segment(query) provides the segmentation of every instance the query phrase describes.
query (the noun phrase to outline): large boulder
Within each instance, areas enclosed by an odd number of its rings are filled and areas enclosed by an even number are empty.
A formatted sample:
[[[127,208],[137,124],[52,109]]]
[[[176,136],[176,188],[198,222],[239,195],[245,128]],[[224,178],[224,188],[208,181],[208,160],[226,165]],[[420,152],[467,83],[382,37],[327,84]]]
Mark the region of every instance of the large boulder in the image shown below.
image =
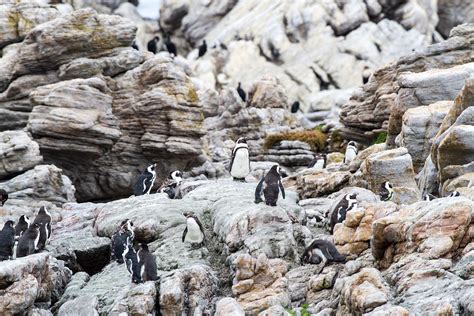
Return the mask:
[[[31,139],[24,131],[8,131],[4,132],[0,132],[0,159],[1,163],[0,170],[0,179],[8,178],[28,170],[41,163],[43,158],[40,154],[39,147],[37,143],[31,140]]]

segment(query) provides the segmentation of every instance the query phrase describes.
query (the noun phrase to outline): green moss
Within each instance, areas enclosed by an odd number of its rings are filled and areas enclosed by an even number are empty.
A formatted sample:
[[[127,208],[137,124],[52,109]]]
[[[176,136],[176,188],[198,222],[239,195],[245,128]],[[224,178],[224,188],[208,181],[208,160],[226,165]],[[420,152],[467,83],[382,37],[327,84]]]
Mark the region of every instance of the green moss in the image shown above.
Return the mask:
[[[309,316],[311,315],[308,311],[309,304],[305,304],[307,303],[303,304],[302,303],[300,310],[300,315],[303,316]],[[293,309],[287,308],[284,309],[291,315],[294,316],[298,315],[297,311]]]
[[[306,131],[285,132],[277,134],[272,134],[267,136],[264,143],[264,150],[268,150],[271,147],[278,142],[286,140],[289,141],[300,141],[305,142],[309,144],[313,150],[323,151],[325,147],[326,143],[327,135],[321,131],[317,130],[304,130]]]
[[[196,103],[199,102],[199,98],[194,87],[190,86],[189,85],[188,94],[188,98],[192,103]]]
[[[372,145],[378,144],[385,143],[387,139],[387,132],[381,132],[377,134],[377,136],[373,142]]]

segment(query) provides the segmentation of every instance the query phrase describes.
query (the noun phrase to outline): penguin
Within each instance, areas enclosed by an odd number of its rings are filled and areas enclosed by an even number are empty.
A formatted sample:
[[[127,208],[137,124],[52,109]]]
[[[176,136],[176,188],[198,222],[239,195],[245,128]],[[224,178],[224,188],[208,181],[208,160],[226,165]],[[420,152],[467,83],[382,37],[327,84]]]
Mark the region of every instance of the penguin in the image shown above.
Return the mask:
[[[131,276],[132,283],[138,284],[142,282],[141,275],[140,276],[141,268],[140,261],[138,255],[138,254],[133,244],[129,239],[126,246],[126,249],[123,255],[123,258],[126,264],[127,269]]]
[[[297,113],[299,111],[300,107],[300,102],[298,101],[296,101],[292,104],[291,109],[291,113]]]
[[[201,45],[200,45],[198,54],[198,58],[203,56],[207,51],[207,45],[205,40],[204,39]]]
[[[246,102],[246,94],[244,90],[243,90],[241,86],[241,82],[239,82],[238,85],[237,89],[236,89],[239,95],[243,102]]]
[[[8,194],[4,189],[0,189],[0,202],[2,207],[3,207],[5,203],[8,199]]]
[[[124,263],[125,258],[124,257],[128,250],[128,245],[133,242],[134,238],[133,223],[129,219],[122,221],[122,222],[117,230],[112,237],[111,242],[111,259],[115,261],[120,264]]]
[[[182,182],[183,180],[183,175],[181,171],[177,170],[174,171],[170,173],[168,178],[162,185],[158,190],[159,193],[166,193],[170,199],[177,199],[181,198],[181,190],[180,192]]]
[[[382,183],[379,190],[380,199],[383,201],[390,201],[393,197],[393,193],[394,193],[392,184],[390,182],[386,181],[387,182]]]
[[[19,238],[23,233],[23,232],[27,230],[31,222],[30,221],[28,217],[24,215],[20,216],[19,220],[15,227],[15,234],[16,238]]]
[[[340,254],[334,244],[330,242],[325,240],[317,239],[312,242],[309,246],[305,248],[304,252],[301,258],[301,264],[318,264],[322,262],[325,267],[326,263],[339,262],[343,263],[346,261],[346,257]]]
[[[272,206],[276,206],[277,200],[278,200],[279,192],[281,191],[283,199],[285,199],[285,191],[281,181],[281,169],[278,165],[274,165],[264,177],[260,181],[257,186],[255,193],[255,203],[259,203],[263,201],[261,197],[262,195],[262,190],[264,196],[266,205]]]
[[[245,178],[250,172],[250,167],[249,152],[247,142],[244,137],[240,137],[236,142],[235,146],[232,152],[231,163],[230,161],[229,170],[231,175],[235,181],[240,181],[245,182]]]
[[[346,164],[350,163],[356,156],[358,152],[357,146],[356,142],[352,141],[350,141],[347,146],[346,149],[345,153],[344,162]]]
[[[4,225],[2,230],[0,232],[0,261],[7,260],[11,259],[13,256],[13,250],[15,242],[15,235],[14,222],[10,220],[8,220]]]
[[[426,201],[431,201],[435,199],[437,199],[437,197],[429,193],[427,193],[426,195],[425,193],[423,200]]]
[[[186,226],[182,236],[182,242],[187,242],[200,245],[205,244],[205,238],[204,229],[198,217],[192,212],[187,212],[183,214],[186,218]]]
[[[52,220],[51,216],[47,210],[46,207],[42,206],[38,212],[38,213],[33,222],[39,225],[39,233],[40,231],[39,239],[37,247],[37,250],[41,250],[44,249],[51,236],[52,231],[51,224],[51,220]]]
[[[134,187],[134,195],[137,196],[148,194],[149,194],[156,178],[156,163],[151,165],[150,165],[142,172],[137,181]]]
[[[40,225],[37,223],[32,223],[29,227],[22,235],[19,240],[16,251],[16,258],[24,257],[34,253],[37,249],[39,239],[40,235]]]
[[[157,43],[159,42],[160,38],[157,36],[156,36],[149,41],[148,40],[147,46],[147,50],[153,53],[154,54],[156,54],[157,50]]]
[[[351,194],[346,194],[343,198],[336,206],[333,211],[331,215],[330,222],[330,231],[332,235],[335,226],[337,223],[341,223],[345,220],[347,212],[351,211],[357,207],[357,203],[356,194],[354,193],[349,193]]]
[[[448,197],[460,197],[461,195],[459,191],[455,190],[449,194]]]
[[[310,163],[308,166],[309,169],[320,170],[324,169],[326,166],[327,159],[326,154],[321,153],[317,153],[314,157],[314,158]]]
[[[177,50],[176,46],[171,40],[169,35],[166,35],[164,43],[165,43],[166,48],[171,55],[177,56]]]
[[[156,256],[151,253],[150,252],[146,243],[142,243],[141,248],[138,252],[138,257],[140,265],[140,274],[142,282],[152,281],[156,281],[158,278],[157,273]]]

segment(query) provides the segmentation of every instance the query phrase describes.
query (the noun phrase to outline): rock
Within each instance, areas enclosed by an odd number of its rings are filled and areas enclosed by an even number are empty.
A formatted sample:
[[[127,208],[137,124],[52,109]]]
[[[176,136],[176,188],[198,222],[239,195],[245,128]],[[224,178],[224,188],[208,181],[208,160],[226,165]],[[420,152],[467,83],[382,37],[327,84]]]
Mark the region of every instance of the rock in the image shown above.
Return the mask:
[[[370,154],[361,166],[363,177],[367,182],[370,190],[377,193],[384,182],[388,181],[394,186],[394,195],[393,200],[398,203],[411,203],[420,199],[420,194],[415,180],[415,176],[411,157],[406,148],[399,148]]]
[[[2,165],[0,169],[0,179],[3,179],[11,177],[17,174],[30,169],[42,162],[42,157],[40,154],[38,144],[30,139],[30,138],[24,131],[7,131],[5,132],[0,132],[0,154]]]
[[[243,310],[238,303],[234,298],[226,297],[221,299],[216,303],[216,311],[215,315],[218,316],[241,316],[245,315],[244,311]]]
[[[313,170],[309,169],[302,172],[296,176],[298,191],[302,198],[313,198],[328,195],[341,189],[347,184],[350,178],[350,172],[344,171],[329,172],[326,170]]]
[[[236,275],[233,283],[232,290],[240,305],[246,313],[257,313],[268,308],[275,305],[288,306],[290,302],[288,290],[288,280],[285,276],[288,268],[286,261],[279,259],[268,259],[263,253],[256,259],[248,255],[241,255],[236,258]]]
[[[375,259],[379,260],[381,265],[385,266],[409,253],[418,252],[426,258],[435,259],[442,257],[451,257],[463,249],[466,243],[463,239],[469,228],[474,206],[473,202],[464,198],[444,198],[426,202],[419,202],[402,208],[398,211],[377,220],[372,224],[373,234],[371,241],[372,252]]]
[[[81,296],[67,302],[62,305],[58,312],[58,316],[64,316],[74,314],[79,315],[83,315],[98,316],[99,314],[97,311],[98,302],[97,298],[93,296],[89,296],[85,295],[86,296]]]
[[[285,308],[279,305],[275,305],[259,313],[258,316],[285,316],[290,315],[285,309]]]
[[[53,165],[37,165],[34,168],[7,181],[2,183],[2,188],[6,190],[9,194],[8,204],[5,205],[2,210],[5,214],[14,215],[18,217],[24,214],[28,216],[35,214],[40,206],[46,206],[52,213],[54,220],[59,219],[59,211],[57,207],[67,202],[71,202],[75,201],[74,193],[75,189],[68,177],[62,174],[62,170]]]
[[[415,172],[418,172],[424,164],[430,153],[432,141],[438,130],[445,116],[452,105],[452,101],[441,101],[427,106],[421,106],[414,108],[408,109],[403,116],[403,123],[400,136],[400,146],[407,148],[407,149],[412,158]]]
[[[123,314],[123,313],[135,315],[149,315],[154,313],[156,309],[155,303],[157,295],[157,290],[154,281],[150,281],[142,284],[139,284],[131,287],[130,291],[129,291],[115,303],[110,312],[112,314]]]
[[[159,294],[160,312],[165,315],[172,315],[184,311],[188,314],[201,314],[207,312],[212,298],[215,294],[217,290],[217,278],[210,267],[203,265],[194,265],[186,268],[176,270],[161,277]]]
[[[376,138],[381,131],[388,129],[388,145],[393,146],[396,137],[400,131],[403,114],[407,108],[401,100],[410,100],[410,107],[432,104],[437,101],[450,100],[454,99],[458,91],[462,87],[463,81],[470,72],[470,46],[472,25],[466,24],[454,28],[449,39],[416,51],[400,59],[395,63],[391,63],[375,71],[370,81],[360,89],[356,90],[349,101],[341,109],[340,119],[344,126],[341,132],[345,138],[367,143]],[[416,90],[424,94],[420,101],[409,95]],[[430,89],[433,82],[437,82],[438,91],[431,96]],[[400,84],[405,85],[406,89],[401,89]],[[466,65],[455,68],[456,66],[466,64]]]
[[[432,159],[430,154],[426,159],[423,168],[419,173],[416,178],[418,185],[423,197],[428,193],[433,194],[437,194],[439,185],[438,180],[438,175],[436,167]]]
[[[290,295],[290,299],[293,304],[298,303],[302,303],[306,300],[307,292],[311,287],[307,283],[311,283],[312,277],[320,271],[320,267],[317,265],[313,265],[306,265],[290,270],[286,275],[288,282],[288,290]]]
[[[389,299],[390,295],[388,286],[384,281],[379,271],[373,268],[364,268],[358,273],[343,279],[339,279],[336,283],[335,287],[341,294],[341,298],[340,303],[344,309],[353,313],[364,313],[372,311],[373,309],[386,303]],[[341,306],[339,308],[341,311]]]
[[[462,23],[473,23],[474,6],[472,2],[466,2],[462,1],[454,2],[446,0],[440,0],[438,3],[439,24],[437,25],[437,29],[444,37],[448,37],[452,28]]]
[[[69,282],[66,287],[61,297],[55,304],[52,308],[53,311],[55,311],[66,302],[72,300],[76,297],[75,293],[85,286],[88,281],[90,280],[90,276],[85,272],[77,272],[71,277]]]

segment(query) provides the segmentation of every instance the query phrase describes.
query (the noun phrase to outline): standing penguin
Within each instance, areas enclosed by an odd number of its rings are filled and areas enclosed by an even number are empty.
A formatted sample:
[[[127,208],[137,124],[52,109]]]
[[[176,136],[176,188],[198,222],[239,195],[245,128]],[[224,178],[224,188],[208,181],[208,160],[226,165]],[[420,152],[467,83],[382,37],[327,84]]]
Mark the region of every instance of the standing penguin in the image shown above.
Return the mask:
[[[139,261],[141,268],[140,272],[141,280],[144,282],[150,281],[154,281],[158,279],[157,273],[156,256],[151,253],[150,252],[146,243],[142,243],[141,248],[138,252]]]
[[[183,179],[183,175],[181,171],[177,170],[176,170],[172,172],[171,172],[168,178],[162,185],[158,190],[159,193],[166,193],[170,199],[177,199],[181,198],[181,186]]]
[[[19,220],[15,227],[15,235],[18,239],[23,233],[23,232],[27,230],[30,224],[30,221],[28,217],[24,215],[23,215],[21,216],[20,216]]]
[[[117,230],[112,237],[111,242],[111,256],[112,260],[116,260],[120,265],[125,261],[124,256],[128,250],[128,245],[133,242],[134,237],[133,224],[134,223],[127,219],[122,222]]]
[[[257,186],[255,193],[255,203],[263,202],[262,197],[262,191],[263,193],[266,205],[272,206],[276,206],[277,201],[279,196],[279,192],[281,191],[283,199],[285,199],[285,193],[284,188],[281,181],[281,169],[278,165],[274,165],[264,177],[260,181]]]
[[[8,194],[4,189],[0,189],[0,202],[2,207],[3,207],[5,203],[8,199]]]
[[[308,166],[309,169],[320,170],[324,169],[326,166],[327,157],[326,156],[324,153],[317,153],[314,157],[314,158],[310,163]]]
[[[156,54],[157,50],[157,43],[159,42],[160,38],[157,36],[156,36],[149,41],[148,40],[147,46],[147,50],[153,53],[154,54]]]
[[[330,231],[332,235],[335,226],[337,223],[341,223],[345,220],[347,212],[351,211],[357,207],[357,202],[356,195],[357,194],[354,193],[350,194],[346,194],[343,198],[336,206],[333,211],[331,215],[330,224]]]
[[[241,82],[238,83],[237,91],[239,95],[243,102],[246,102],[246,94],[242,87],[241,86]]]
[[[131,275],[132,277],[132,282],[137,284],[142,282],[140,272],[141,274],[141,267],[140,260],[138,256],[138,254],[133,244],[134,243],[130,241],[127,243],[127,247],[123,257],[125,261],[127,269]]]
[[[344,162],[345,164],[349,164],[356,156],[358,152],[357,146],[356,142],[352,141],[350,141],[347,146],[346,149],[345,153]]]
[[[149,194],[152,187],[156,178],[156,164],[152,164],[147,167],[141,174],[138,179],[134,187],[134,195],[137,196],[148,194]]]
[[[182,242],[188,242],[192,244],[197,244],[201,245],[205,243],[205,236],[203,227],[200,221],[196,215],[192,212],[187,212],[183,214],[186,218],[186,227],[183,233],[182,238]]]
[[[201,45],[200,45],[198,54],[198,58],[203,56],[207,51],[207,45],[205,40],[204,39]]]
[[[15,235],[14,222],[10,220],[4,223],[3,229],[0,232],[0,261],[7,260],[11,259],[13,256],[13,250],[15,242]]]
[[[169,53],[175,56],[177,56],[177,50],[176,46],[171,40],[169,35],[167,34],[164,42],[167,49]]]
[[[32,223],[29,227],[22,235],[19,240],[16,251],[16,258],[24,257],[34,253],[37,249],[39,239],[40,235],[40,225],[36,223]]]
[[[249,174],[250,170],[250,164],[248,146],[245,137],[240,137],[237,141],[232,153],[231,161],[229,166],[229,170],[234,180],[239,181],[245,182],[245,177]]]
[[[40,231],[39,239],[37,247],[38,251],[44,249],[51,236],[52,231],[51,224],[51,220],[52,220],[51,216],[47,210],[46,207],[42,206],[38,212],[37,216],[35,218],[33,223],[39,225],[39,233]]]
[[[379,194],[382,201],[390,201],[393,197],[393,193],[394,193],[392,184],[391,183],[387,181],[387,182],[382,183],[379,190]]]
[[[301,264],[309,263],[310,264],[318,264],[322,261],[324,267],[327,262],[346,262],[346,257],[340,254],[336,248],[331,242],[324,240],[319,239],[314,241],[305,249],[301,259]]]

